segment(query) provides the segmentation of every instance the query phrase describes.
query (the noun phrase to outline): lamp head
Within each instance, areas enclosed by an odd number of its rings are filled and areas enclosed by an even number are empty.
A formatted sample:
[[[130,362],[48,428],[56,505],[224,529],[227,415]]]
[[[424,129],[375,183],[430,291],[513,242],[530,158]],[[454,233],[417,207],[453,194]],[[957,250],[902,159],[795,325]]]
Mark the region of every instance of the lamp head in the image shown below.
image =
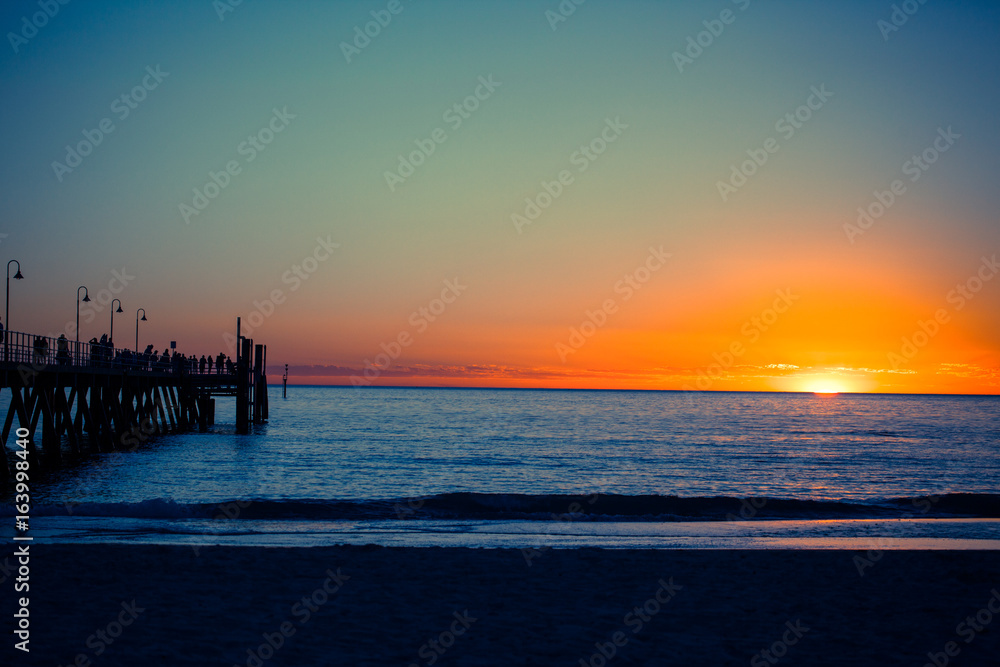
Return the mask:
[[[118,313],[123,313],[123,311],[121,307],[121,305],[120,304],[115,312]]]
[[[90,302],[89,294],[85,294],[82,300],[84,302]]]
[[[147,321],[147,319],[145,315],[143,315],[141,319],[141,321]]]
[[[18,270],[13,279],[20,280],[24,279],[24,277],[22,274],[20,270]]]

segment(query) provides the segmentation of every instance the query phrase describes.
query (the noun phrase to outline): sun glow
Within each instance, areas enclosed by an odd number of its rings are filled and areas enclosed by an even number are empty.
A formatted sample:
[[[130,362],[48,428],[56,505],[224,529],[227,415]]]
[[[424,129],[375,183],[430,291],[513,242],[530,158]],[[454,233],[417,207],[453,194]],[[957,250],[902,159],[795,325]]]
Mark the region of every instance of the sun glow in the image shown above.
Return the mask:
[[[819,395],[829,396],[862,390],[861,383],[850,377],[846,377],[839,373],[824,372],[789,376],[776,383],[780,391],[790,391],[812,393]]]
[[[805,377],[801,378],[800,386],[802,391],[810,392],[819,395],[834,395],[855,390],[849,380],[835,375],[819,375],[817,376]]]

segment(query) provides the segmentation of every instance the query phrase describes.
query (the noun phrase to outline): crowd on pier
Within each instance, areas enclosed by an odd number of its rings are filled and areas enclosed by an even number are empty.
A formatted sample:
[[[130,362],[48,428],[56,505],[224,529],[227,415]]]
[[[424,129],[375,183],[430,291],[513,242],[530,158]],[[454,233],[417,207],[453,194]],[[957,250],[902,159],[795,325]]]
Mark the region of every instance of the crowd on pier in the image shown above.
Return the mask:
[[[153,349],[153,345],[149,345],[141,352],[125,349],[115,349],[105,333],[99,341],[95,336],[87,344],[71,343],[64,334],[55,339],[54,351],[50,346],[50,337],[35,336],[32,342],[32,363],[47,364],[53,361],[58,365],[68,365],[110,368],[127,368],[139,370],[191,374],[235,374],[236,365],[231,358],[221,352],[215,356],[189,356],[165,348],[162,352]]]

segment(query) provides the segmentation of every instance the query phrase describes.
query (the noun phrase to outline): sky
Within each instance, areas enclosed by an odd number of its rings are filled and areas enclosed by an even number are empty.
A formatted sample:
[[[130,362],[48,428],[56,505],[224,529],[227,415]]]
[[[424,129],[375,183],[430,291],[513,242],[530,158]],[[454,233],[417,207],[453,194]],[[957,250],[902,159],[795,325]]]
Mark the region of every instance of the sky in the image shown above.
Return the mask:
[[[447,2],[433,0],[105,2],[11,1],[0,8],[0,151],[0,260],[17,260],[25,280],[11,280],[6,327],[35,334],[76,336],[77,287],[86,286],[92,302],[81,305],[81,340],[109,333],[114,297],[124,306],[114,320],[116,346],[133,348],[139,307],[138,343],[195,354],[235,353],[236,328],[268,347],[269,380],[278,381],[287,363],[292,383],[321,384],[996,394],[1000,388],[1000,187],[1000,125],[1000,6],[986,2],[633,1]]]

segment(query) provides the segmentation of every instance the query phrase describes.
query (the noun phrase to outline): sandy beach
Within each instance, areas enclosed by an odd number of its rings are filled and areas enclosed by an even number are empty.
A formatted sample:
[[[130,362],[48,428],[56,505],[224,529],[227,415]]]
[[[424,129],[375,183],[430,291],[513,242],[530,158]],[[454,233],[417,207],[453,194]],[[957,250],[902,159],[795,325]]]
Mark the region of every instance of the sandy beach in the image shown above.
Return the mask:
[[[544,550],[540,551],[361,547],[269,548],[149,546],[36,544],[31,548],[31,655],[5,648],[18,664],[85,665],[554,665],[925,665],[935,653],[940,664],[994,665],[1000,640],[1000,605],[1000,559],[995,552],[719,551]]]

